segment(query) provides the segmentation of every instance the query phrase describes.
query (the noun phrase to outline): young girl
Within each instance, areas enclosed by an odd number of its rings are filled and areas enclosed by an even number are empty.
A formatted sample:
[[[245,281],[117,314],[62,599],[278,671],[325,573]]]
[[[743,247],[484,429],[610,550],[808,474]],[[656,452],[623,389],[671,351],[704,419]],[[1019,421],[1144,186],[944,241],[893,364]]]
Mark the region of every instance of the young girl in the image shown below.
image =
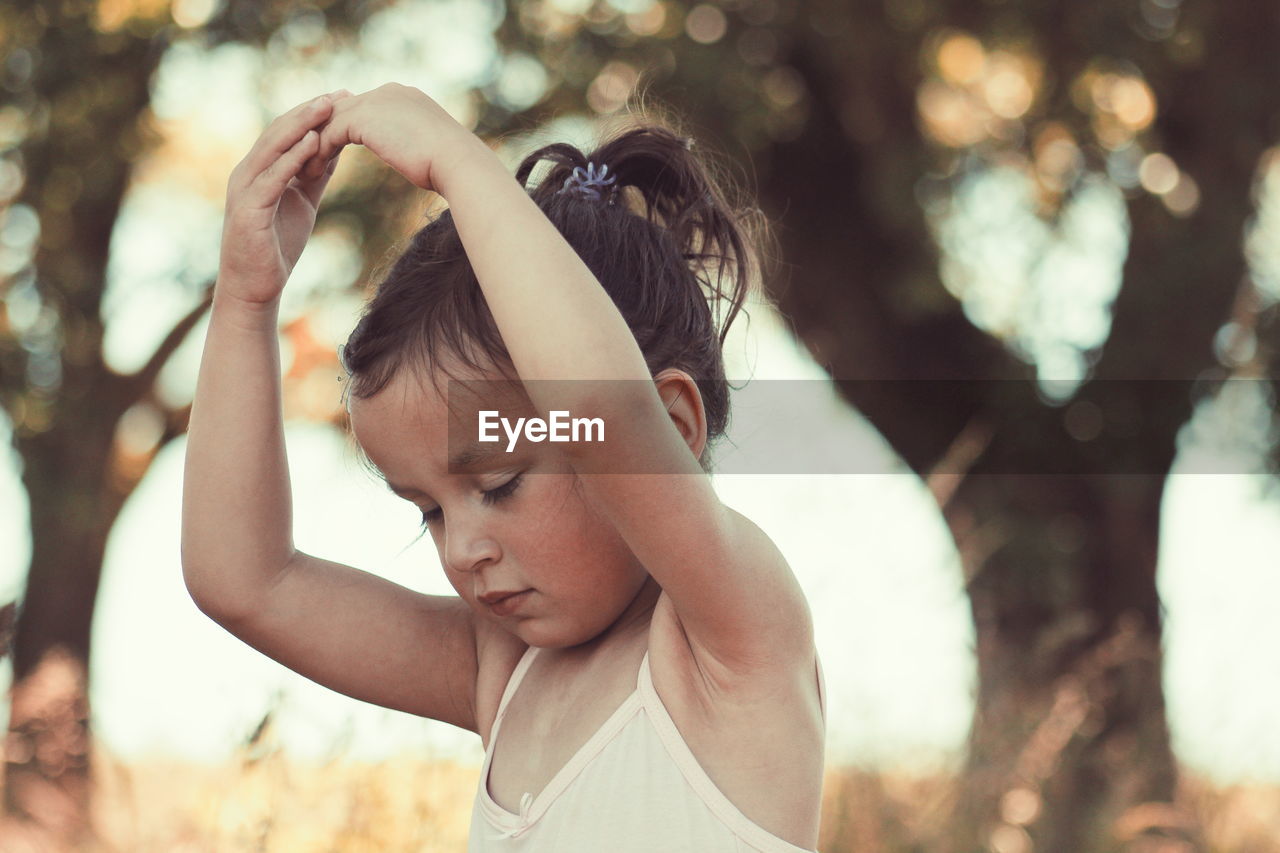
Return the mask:
[[[486,755],[471,824],[470,851],[813,851],[818,839],[825,722],[822,680],[807,603],[784,557],[758,526],[720,502],[709,481],[707,445],[724,431],[729,402],[720,350],[725,330],[744,300],[751,262],[744,237],[707,168],[682,137],[653,122],[618,135],[587,156],[565,144],[549,145],[525,159],[513,180],[493,151],[416,88],[390,84],[357,96],[343,90],[296,107],[271,123],[229,179],[220,271],[192,415],[184,487],[182,554],[185,584],[202,611],[255,648],[323,685],[365,701],[450,723],[480,734]],[[312,229],[318,203],[344,145],[363,144],[417,186],[443,195],[450,208],[419,231],[379,288],[343,349],[351,430],[361,450],[394,492],[419,507],[457,597],[418,594],[374,575],[300,552],[292,545],[289,485],[283,438],[276,325],[280,292]],[[600,419],[606,441],[539,442],[531,430],[482,442],[475,423],[481,410],[553,420],[557,411]],[[718,337],[703,286],[713,260],[735,269],[728,319]],[[537,188],[524,188],[531,169],[544,158],[556,164]],[[502,380],[516,381],[524,407],[496,394]]]

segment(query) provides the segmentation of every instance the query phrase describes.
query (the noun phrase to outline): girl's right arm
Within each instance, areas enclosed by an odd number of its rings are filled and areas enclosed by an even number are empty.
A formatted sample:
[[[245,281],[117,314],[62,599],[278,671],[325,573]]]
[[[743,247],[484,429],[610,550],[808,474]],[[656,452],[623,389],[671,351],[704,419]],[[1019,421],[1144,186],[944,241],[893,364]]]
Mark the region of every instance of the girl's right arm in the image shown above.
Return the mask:
[[[284,445],[277,327],[280,292],[312,229],[319,200],[332,169],[309,181],[298,177],[300,167],[319,145],[312,129],[329,115],[329,102],[299,107],[274,120],[232,175],[229,184],[221,263],[191,416],[183,488],[181,553],[184,582],[198,607],[237,637],[308,678],[357,699],[444,721],[476,732],[475,689],[478,664],[473,613],[460,597],[422,595],[370,573],[305,554],[293,548],[290,486]]]

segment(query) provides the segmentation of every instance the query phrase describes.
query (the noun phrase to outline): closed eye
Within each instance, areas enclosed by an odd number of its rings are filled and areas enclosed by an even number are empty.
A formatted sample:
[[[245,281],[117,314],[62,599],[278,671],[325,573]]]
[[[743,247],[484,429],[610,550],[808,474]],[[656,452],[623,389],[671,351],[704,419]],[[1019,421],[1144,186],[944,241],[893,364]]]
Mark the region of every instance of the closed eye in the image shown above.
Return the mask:
[[[482,492],[482,500],[485,505],[493,505],[507,498],[514,493],[521,483],[523,476],[522,472],[500,486]],[[438,507],[422,512],[423,530],[430,524],[442,518],[442,510]]]

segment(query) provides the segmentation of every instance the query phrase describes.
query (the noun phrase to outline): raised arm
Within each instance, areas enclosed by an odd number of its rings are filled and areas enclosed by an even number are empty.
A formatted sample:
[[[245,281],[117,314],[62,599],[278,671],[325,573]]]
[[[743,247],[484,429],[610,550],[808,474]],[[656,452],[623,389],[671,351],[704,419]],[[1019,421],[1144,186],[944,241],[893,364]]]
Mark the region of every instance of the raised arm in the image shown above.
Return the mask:
[[[293,180],[299,166],[318,144],[314,129],[331,114],[332,99],[321,98],[299,106],[273,121],[229,177],[219,271],[191,417],[184,474],[181,549],[186,583],[197,603],[230,615],[249,608],[254,594],[271,582],[293,556],[290,487],[283,440],[277,324],[280,295],[314,225],[316,209],[329,175],[325,174],[304,183]]]
[[[582,442],[564,446],[591,503],[606,515],[669,597],[701,662],[717,662],[725,676],[791,668],[812,653],[812,621],[802,591],[778,549],[756,525],[723,505],[667,411],[626,322],[592,273],[491,150],[418,89],[389,83],[340,105],[321,135],[320,159],[349,142],[364,144],[417,185],[440,192],[447,199],[456,228],[519,376],[542,418],[555,408],[605,420],[608,444]],[[640,380],[598,383],[538,383],[565,379]],[[632,476],[613,476],[638,470],[667,472]]]
[[[293,177],[317,145],[316,133],[308,131],[328,116],[330,104],[294,109],[271,124],[229,181],[220,271],[191,415],[183,488],[181,559],[186,587],[201,610],[250,645],[313,680],[358,699],[441,720],[475,731],[474,692],[478,668],[474,624],[469,608],[461,598],[421,595],[375,575],[298,552],[293,544],[289,477],[283,435],[277,320],[280,293],[310,231],[327,174],[303,182]]]
[[[552,408],[603,419],[608,442],[572,442],[561,446],[582,479],[585,497],[606,516],[670,598],[700,663],[727,679],[775,669],[788,670],[812,652],[811,618],[802,590],[778,548],[758,526],[720,501],[692,448],[673,421],[626,322],[595,276],[493,153],[477,149],[472,157],[458,160],[455,170],[439,179],[461,239],[514,364],[536,408],[545,419]],[[550,379],[631,380],[598,382],[537,382]],[[678,390],[697,392],[690,381]]]

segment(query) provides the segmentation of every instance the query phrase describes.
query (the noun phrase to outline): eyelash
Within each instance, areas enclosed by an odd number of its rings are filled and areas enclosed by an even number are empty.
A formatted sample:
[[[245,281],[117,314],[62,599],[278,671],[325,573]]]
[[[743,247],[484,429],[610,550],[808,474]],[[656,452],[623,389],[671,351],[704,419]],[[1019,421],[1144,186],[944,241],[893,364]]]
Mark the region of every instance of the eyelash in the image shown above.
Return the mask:
[[[487,505],[492,505],[509,497],[513,494],[523,478],[523,472],[500,486],[483,492],[483,502]],[[441,517],[441,509],[437,508],[422,512],[422,528],[426,529],[430,523]]]

